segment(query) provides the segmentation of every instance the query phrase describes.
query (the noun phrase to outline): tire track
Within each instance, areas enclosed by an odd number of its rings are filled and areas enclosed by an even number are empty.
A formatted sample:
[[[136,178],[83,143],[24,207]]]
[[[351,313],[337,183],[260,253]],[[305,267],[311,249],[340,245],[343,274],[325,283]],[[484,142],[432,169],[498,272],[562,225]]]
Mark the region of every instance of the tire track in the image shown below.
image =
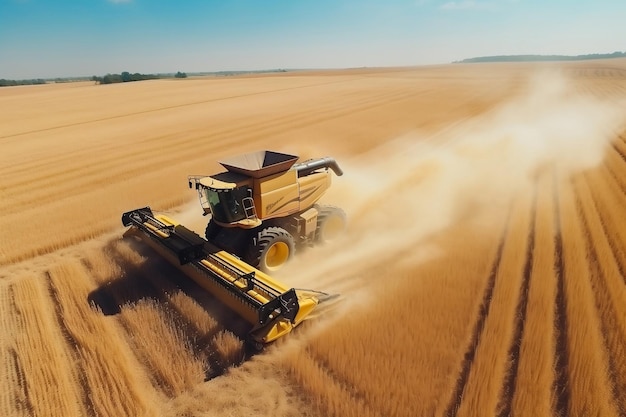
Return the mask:
[[[67,415],[87,414],[81,399],[80,392],[74,372],[75,363],[55,319],[54,304],[50,296],[44,274],[22,274],[13,287],[13,299],[22,324],[16,328],[14,346],[23,370],[26,375],[29,388],[28,393],[34,415],[44,415],[52,408],[60,414]],[[55,386],[54,390],[48,389]]]
[[[609,169],[603,164],[594,174],[600,183],[597,188],[590,185],[591,179],[589,175],[586,176],[586,181],[597,216],[604,231],[604,235],[610,248],[618,273],[626,285],[626,254],[622,248],[624,239],[619,227],[622,213],[611,215],[612,211],[607,207],[619,207],[620,211],[624,209],[624,204],[617,202],[610,197],[620,194],[615,189],[619,189],[619,185],[615,183],[615,179]],[[607,208],[602,211],[601,207]]]
[[[74,363],[82,363],[80,352],[80,344],[66,325],[62,311],[60,297],[51,277],[50,271],[45,271],[44,274],[47,285],[47,289],[53,302],[56,321],[63,336],[65,343]],[[81,366],[76,366],[74,375],[77,380],[78,389],[84,406],[89,416],[97,417],[96,409],[90,394],[88,379],[85,368]]]
[[[447,417],[452,417],[456,416],[461,404],[465,388],[475,356],[484,328],[485,324],[490,308],[497,274],[501,261],[507,234],[508,234],[508,224],[510,220],[511,210],[509,209],[506,225],[501,235],[496,253],[483,295],[483,298],[478,312],[478,316],[474,325],[471,338],[462,362],[460,372],[457,378],[457,382],[444,414]]]
[[[481,416],[481,412],[497,413],[500,400],[499,395],[505,380],[509,360],[508,349],[514,337],[515,309],[520,296],[525,260],[523,256],[528,244],[528,233],[532,208],[532,189],[528,183],[528,188],[519,191],[511,201],[511,215],[508,225],[508,230],[501,259],[497,269],[491,304],[482,332],[487,337],[481,337],[477,346],[467,381],[465,385],[457,415],[462,416]]]
[[[564,240],[567,244],[563,246],[565,279],[564,292],[566,297],[568,364],[567,368],[569,381],[569,402],[568,415],[595,415],[618,416],[617,405],[614,401],[605,350],[600,313],[597,309],[593,286],[589,275],[594,273],[591,260],[592,254],[587,251],[587,240],[593,237],[586,235],[577,207],[577,185],[582,178],[581,173],[560,184],[561,232]]]
[[[537,193],[537,184],[535,183],[533,191],[529,237],[526,250],[526,262],[524,266],[520,295],[516,309],[514,329],[514,335],[509,348],[509,368],[506,372],[500,395],[500,402],[497,408],[499,410],[498,417],[505,417],[511,415],[514,394],[516,390],[516,386],[520,357],[520,350],[522,343],[528,306],[528,297],[533,267],[534,255],[534,249],[536,242]]]
[[[314,404],[323,415],[334,416],[341,415],[341,411],[348,408],[356,415],[364,417],[383,415],[367,401],[366,394],[359,391],[351,384],[339,375],[322,359],[318,358],[307,348],[290,355],[290,378],[294,381],[294,385],[301,387],[305,390],[310,398],[314,399]]]
[[[608,319],[603,316],[600,323],[603,343],[606,349],[608,365],[607,370],[613,399],[618,405],[618,412],[621,417],[625,416],[626,412],[624,408],[622,391],[619,387],[623,387],[620,383],[618,376],[618,366],[614,354],[624,354],[623,348],[616,352],[615,350],[609,350],[610,343],[609,338],[611,333],[615,333],[615,330],[605,322],[612,319]],[[595,258],[589,262],[592,270],[591,278],[592,280],[592,287],[594,288],[596,309],[601,312],[605,308],[608,296],[605,292],[605,288],[599,288],[599,276],[603,275]],[[593,246],[588,240],[588,249],[595,254],[595,250],[591,247]],[[624,340],[623,335],[620,339]]]
[[[34,415],[34,409],[29,393],[28,381],[15,346],[15,340],[11,343],[7,343],[6,355],[3,361],[9,366],[7,373],[2,379],[9,379],[9,388],[13,395],[11,407],[22,415]],[[6,295],[8,296],[0,302],[8,306],[8,308],[3,308],[3,320],[10,320],[10,322],[5,324],[12,327],[14,334],[23,330],[25,323],[21,312],[15,303],[14,288],[15,283],[7,284]]]
[[[511,411],[506,415],[523,416],[554,416],[552,389],[555,379],[554,353],[556,344],[554,338],[554,308],[556,295],[557,277],[554,269],[555,249],[555,223],[553,201],[553,168],[548,167],[537,179],[536,198],[533,246],[531,255],[532,259],[531,275],[528,289],[526,310],[523,316],[523,333],[520,340],[519,355]]]
[[[610,150],[611,148],[618,155],[621,160],[621,164],[626,162],[626,142],[621,136],[620,139],[612,142]]]
[[[621,154],[621,153],[616,147],[613,143],[608,154],[605,158],[605,163],[604,165],[609,172],[613,180],[619,188],[622,196],[626,196],[626,181],[618,172],[626,160],[626,155]]]
[[[20,363],[18,353],[14,348],[9,348],[8,353],[12,367],[15,373],[17,386],[15,390],[16,394],[14,401],[15,408],[20,412],[26,413],[28,415],[34,415],[34,407],[30,400],[28,382],[24,371]]]
[[[561,231],[562,224],[559,195],[559,187],[556,172],[554,175],[554,217],[556,221],[554,270],[557,276],[557,290],[555,302],[555,321],[554,325],[556,342],[555,347],[555,378],[553,388],[554,408],[556,416],[563,417],[567,417],[569,412],[570,404],[569,374],[568,369],[569,364],[568,331],[568,323],[565,290],[565,269],[563,255],[563,241]]]
[[[340,375],[337,371],[333,369],[329,362],[324,358],[313,351],[311,346],[307,346],[304,350],[304,354],[320,368],[332,383],[339,387],[343,391],[347,393],[351,399],[364,403],[370,410],[377,410],[368,401],[365,393],[361,391],[352,383],[346,378]]]

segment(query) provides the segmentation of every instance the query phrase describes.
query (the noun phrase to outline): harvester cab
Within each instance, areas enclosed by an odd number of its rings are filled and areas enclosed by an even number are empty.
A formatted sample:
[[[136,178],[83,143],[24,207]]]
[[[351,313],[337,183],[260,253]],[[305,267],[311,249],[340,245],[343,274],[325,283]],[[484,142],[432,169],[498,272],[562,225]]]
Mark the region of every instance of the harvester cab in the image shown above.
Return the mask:
[[[211,215],[205,233],[206,239],[214,245],[239,257],[248,263],[264,271],[275,271],[293,256],[297,247],[334,239],[346,228],[346,214],[338,207],[318,205],[318,201],[331,185],[331,171],[340,176],[343,172],[333,158],[320,158],[297,163],[298,156],[270,151],[259,151],[225,159],[220,162],[227,171],[208,176],[200,175],[189,176],[189,186],[197,190],[204,215]]]
[[[198,192],[200,198],[200,202],[204,212],[203,215],[207,215],[211,214],[213,219],[220,224],[249,228],[255,227],[260,225],[261,221],[256,214],[256,210],[252,196],[252,183],[247,177],[227,172],[207,177],[189,177],[190,188],[195,188]]]

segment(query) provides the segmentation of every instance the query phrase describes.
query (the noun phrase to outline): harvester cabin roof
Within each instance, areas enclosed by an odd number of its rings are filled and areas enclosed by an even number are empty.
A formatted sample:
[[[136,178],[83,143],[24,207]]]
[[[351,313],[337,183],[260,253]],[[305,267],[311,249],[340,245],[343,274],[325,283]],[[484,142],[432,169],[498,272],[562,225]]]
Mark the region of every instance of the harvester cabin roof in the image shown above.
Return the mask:
[[[224,172],[202,178],[199,181],[202,186],[216,190],[231,190],[239,187],[243,185],[247,185],[251,186],[252,182],[250,177],[240,174],[232,172]]]

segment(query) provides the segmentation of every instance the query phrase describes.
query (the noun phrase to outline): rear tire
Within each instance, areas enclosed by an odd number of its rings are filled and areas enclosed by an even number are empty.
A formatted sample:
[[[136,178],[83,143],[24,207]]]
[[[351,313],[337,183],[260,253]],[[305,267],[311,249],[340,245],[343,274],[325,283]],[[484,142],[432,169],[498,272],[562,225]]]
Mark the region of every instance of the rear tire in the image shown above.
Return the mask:
[[[280,269],[286,262],[292,258],[295,252],[295,242],[293,236],[283,228],[277,227],[268,227],[264,229],[261,229],[253,240],[248,253],[247,262],[265,272],[274,272]]]
[[[341,208],[333,206],[315,206],[318,210],[317,225],[315,236],[315,240],[320,243],[330,242],[343,235],[347,227],[347,217],[345,213]]]

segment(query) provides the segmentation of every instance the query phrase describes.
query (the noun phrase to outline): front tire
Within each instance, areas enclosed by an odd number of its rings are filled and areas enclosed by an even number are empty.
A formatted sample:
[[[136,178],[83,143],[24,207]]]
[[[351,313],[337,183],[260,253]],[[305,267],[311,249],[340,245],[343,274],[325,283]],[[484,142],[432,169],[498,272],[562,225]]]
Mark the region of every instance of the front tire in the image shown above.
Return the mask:
[[[295,252],[295,242],[293,236],[283,228],[277,227],[268,227],[259,231],[257,235],[253,240],[252,244],[249,249],[248,260],[247,262],[265,272],[274,272],[280,269],[286,262],[292,258]]]
[[[215,223],[215,221],[211,218],[208,223],[206,228],[205,233],[206,240],[210,242],[214,240],[221,230],[221,226]]]

